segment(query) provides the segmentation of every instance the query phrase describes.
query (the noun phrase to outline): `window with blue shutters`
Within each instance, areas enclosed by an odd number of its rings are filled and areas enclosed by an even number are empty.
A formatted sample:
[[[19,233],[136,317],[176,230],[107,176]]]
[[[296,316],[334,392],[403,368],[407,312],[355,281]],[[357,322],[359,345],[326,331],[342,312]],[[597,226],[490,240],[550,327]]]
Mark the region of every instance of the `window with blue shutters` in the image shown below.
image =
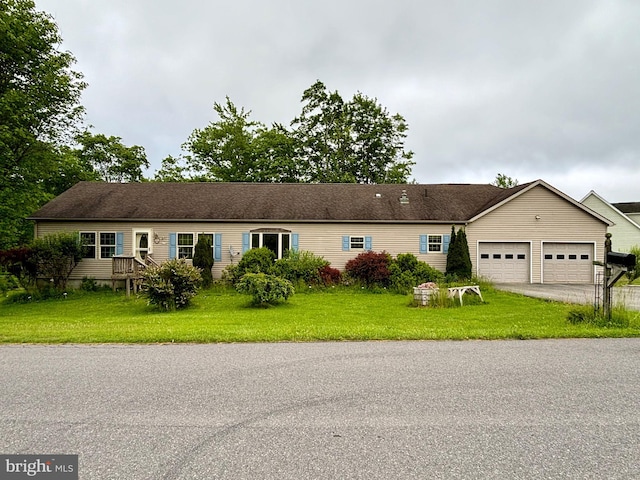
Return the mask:
[[[367,251],[372,250],[372,236],[342,236],[342,251],[359,250],[363,250]]]
[[[450,240],[450,235],[430,234],[426,234],[422,235],[419,235],[419,251],[421,254],[436,253],[447,253],[448,251]]]

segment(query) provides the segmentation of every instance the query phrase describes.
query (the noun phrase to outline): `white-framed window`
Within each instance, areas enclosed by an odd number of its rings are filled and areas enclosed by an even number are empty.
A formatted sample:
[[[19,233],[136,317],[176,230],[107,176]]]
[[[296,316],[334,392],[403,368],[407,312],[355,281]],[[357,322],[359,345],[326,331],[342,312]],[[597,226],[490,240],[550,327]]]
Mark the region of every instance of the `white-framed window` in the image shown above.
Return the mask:
[[[82,258],[93,259],[91,258],[96,258],[96,232],[79,232],[80,240],[83,247],[83,254]]]
[[[202,232],[203,233],[198,233],[197,236],[196,243],[198,242],[201,237],[209,238],[208,239],[210,244],[211,244],[213,250],[214,246],[214,233]]]
[[[116,255],[116,232],[100,232],[99,236],[100,246],[100,258],[110,258]]]
[[[281,259],[291,247],[291,234],[282,232],[251,232],[251,249],[256,248],[267,247],[275,254],[277,259]]]
[[[195,245],[194,240],[195,235],[192,233],[177,233],[177,258],[193,259],[194,245]]]
[[[359,249],[364,249],[365,247],[365,237],[363,236],[350,236],[349,241],[349,246],[350,250]]]
[[[442,252],[443,250],[443,236],[441,235],[428,235],[428,252]]]

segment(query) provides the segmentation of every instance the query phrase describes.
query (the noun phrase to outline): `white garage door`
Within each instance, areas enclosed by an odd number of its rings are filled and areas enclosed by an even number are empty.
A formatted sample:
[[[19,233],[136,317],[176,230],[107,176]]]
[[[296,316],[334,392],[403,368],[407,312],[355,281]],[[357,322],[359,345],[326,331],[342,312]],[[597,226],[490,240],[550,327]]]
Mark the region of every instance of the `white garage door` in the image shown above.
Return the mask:
[[[499,283],[530,283],[530,244],[518,242],[481,242],[479,245],[479,255],[478,272],[479,276],[486,278]]]
[[[543,250],[543,283],[593,283],[593,273],[594,269],[593,262],[594,258],[593,249],[593,244],[579,243],[544,243]]]

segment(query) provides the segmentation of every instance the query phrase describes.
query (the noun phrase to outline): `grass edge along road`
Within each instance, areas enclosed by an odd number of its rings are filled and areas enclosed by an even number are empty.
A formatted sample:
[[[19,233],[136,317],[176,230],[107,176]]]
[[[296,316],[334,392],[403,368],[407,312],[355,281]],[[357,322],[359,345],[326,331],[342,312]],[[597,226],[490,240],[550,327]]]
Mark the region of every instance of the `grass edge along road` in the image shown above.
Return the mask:
[[[200,292],[188,309],[174,312],[159,312],[148,306],[144,299],[107,291],[74,293],[65,299],[23,303],[0,303],[0,343],[144,343],[295,342],[328,341],[409,340],[518,339],[557,338],[640,337],[640,312],[630,312],[628,327],[599,327],[588,324],[570,324],[566,319],[573,305],[531,298],[492,289],[482,290],[485,303],[475,302],[454,308],[429,308],[412,306],[412,296],[344,288],[317,290],[298,293],[286,302],[270,308],[257,308],[249,306],[249,298],[229,289],[216,288]]]

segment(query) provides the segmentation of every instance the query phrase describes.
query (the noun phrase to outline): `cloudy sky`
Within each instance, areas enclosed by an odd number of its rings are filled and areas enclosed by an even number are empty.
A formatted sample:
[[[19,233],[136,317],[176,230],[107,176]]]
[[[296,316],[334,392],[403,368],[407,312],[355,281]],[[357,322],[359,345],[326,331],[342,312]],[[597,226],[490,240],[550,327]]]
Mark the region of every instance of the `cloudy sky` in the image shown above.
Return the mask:
[[[301,111],[301,93],[318,79],[348,100],[357,91],[376,99],[392,113],[401,113],[410,125],[405,147],[415,152],[413,178],[420,183],[490,183],[501,172],[523,183],[540,178],[579,200],[592,189],[611,202],[640,200],[640,0],[338,0],[239,0],[223,2],[216,0],[36,0],[37,8],[52,14],[64,39],[62,48],[73,52],[89,86],[82,97],[93,132],[122,137],[124,144],[144,146],[152,166],[147,175],[152,177],[164,156],[180,154],[180,147],[192,131],[218,119],[211,106],[229,96],[235,105],[252,111],[252,121],[288,123]]]

